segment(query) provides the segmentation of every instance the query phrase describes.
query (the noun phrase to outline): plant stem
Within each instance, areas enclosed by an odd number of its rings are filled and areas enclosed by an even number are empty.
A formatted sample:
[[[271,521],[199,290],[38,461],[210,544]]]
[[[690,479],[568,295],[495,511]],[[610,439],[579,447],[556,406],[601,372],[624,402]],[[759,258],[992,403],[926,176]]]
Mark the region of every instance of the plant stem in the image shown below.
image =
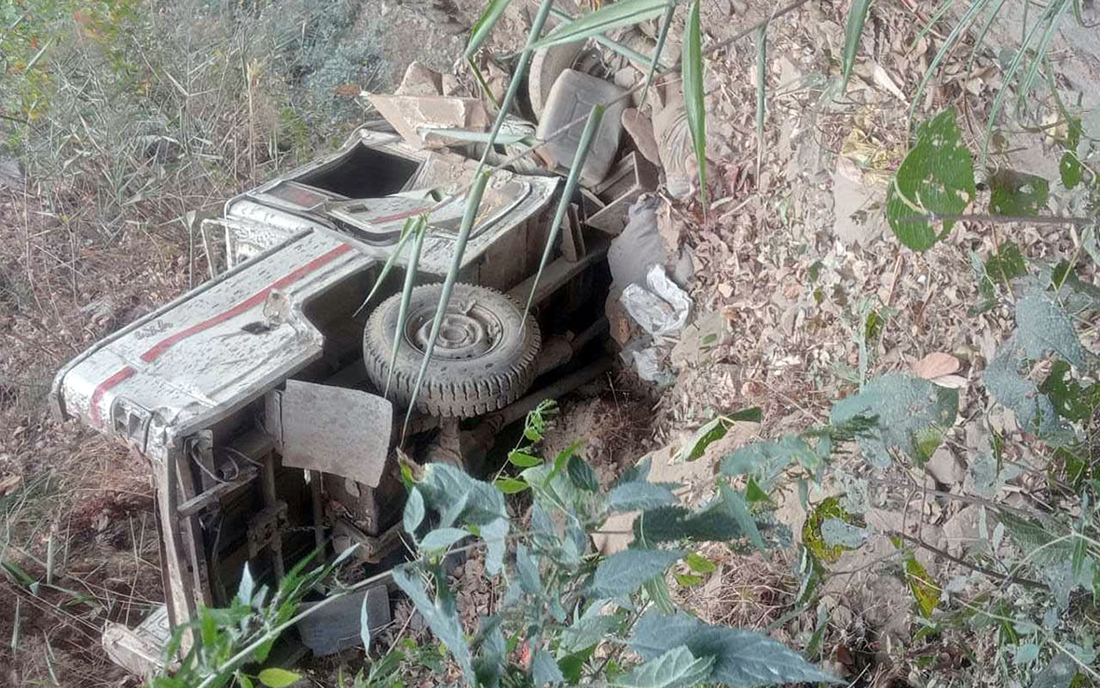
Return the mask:
[[[961,566],[1006,583],[1017,583],[1026,587],[1046,589],[1049,587],[1038,581],[1000,573],[991,569],[972,563],[925,542],[919,538],[896,531],[886,531],[883,535],[899,538],[918,546]]]

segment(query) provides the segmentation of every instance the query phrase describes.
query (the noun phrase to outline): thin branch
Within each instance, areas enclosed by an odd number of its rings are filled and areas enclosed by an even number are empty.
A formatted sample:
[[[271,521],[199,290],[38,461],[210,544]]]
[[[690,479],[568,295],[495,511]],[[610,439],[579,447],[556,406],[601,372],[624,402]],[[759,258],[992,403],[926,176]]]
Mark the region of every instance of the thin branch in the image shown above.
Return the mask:
[[[1026,587],[1046,589],[1049,587],[1039,581],[1003,574],[982,566],[974,564],[927,543],[919,538],[895,531],[888,531],[883,534],[892,537],[897,537],[929,551],[954,563],[974,571],[1006,583],[1017,583]]]

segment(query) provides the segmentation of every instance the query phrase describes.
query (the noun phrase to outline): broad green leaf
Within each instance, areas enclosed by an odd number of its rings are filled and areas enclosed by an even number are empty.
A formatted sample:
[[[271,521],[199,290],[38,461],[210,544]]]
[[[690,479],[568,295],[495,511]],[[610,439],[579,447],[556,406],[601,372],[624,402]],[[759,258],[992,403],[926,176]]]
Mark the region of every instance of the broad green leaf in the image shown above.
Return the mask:
[[[713,669],[714,657],[695,658],[685,645],[673,649],[636,667],[630,672],[615,679],[613,685],[628,688],[681,688],[707,682]]]
[[[701,46],[700,7],[700,0],[694,0],[690,8],[685,30],[682,54],[682,85],[687,123],[691,134],[699,175],[701,203],[705,211],[707,205],[706,162],[705,90],[703,76],[703,59]]]
[[[235,680],[239,683],[240,688],[254,688],[254,684],[249,676],[238,671],[234,675]],[[181,681],[177,684],[179,688],[187,688],[185,684]],[[160,684],[156,683],[156,679],[154,679],[153,688],[160,688]]]
[[[557,238],[561,228],[564,223],[588,155],[605,110],[604,106],[598,104],[592,107],[576,149],[573,161],[568,174],[564,190],[562,191],[540,260],[522,316],[525,321],[536,296],[539,282],[546,266],[549,262],[551,255],[558,245]]]
[[[1027,274],[1027,267],[1024,259],[1016,243],[1012,241],[1005,241],[1000,246],[998,252],[990,256],[984,266],[985,276],[992,281],[1010,287],[1013,280]]]
[[[470,37],[465,52],[465,57],[469,58],[473,56],[490,35],[494,26],[509,4],[511,0],[490,0],[482,14],[470,30]]]
[[[592,590],[595,595],[604,598],[625,598],[632,594],[647,581],[664,573],[670,566],[685,554],[680,550],[641,550],[630,549],[610,555],[598,565],[592,580]]]
[[[1088,355],[1078,338],[1072,321],[1060,304],[1054,299],[1046,289],[1046,285],[1040,282],[1035,282],[1016,303],[1016,322],[1017,326],[1016,343],[1028,358],[1035,360],[1043,358],[1048,352],[1053,351],[1075,367],[1082,369],[1086,367]]]
[[[541,588],[541,580],[538,563],[536,559],[532,557],[527,547],[521,543],[516,547],[516,565],[518,577],[523,592],[530,594],[537,594]]]
[[[725,484],[720,484],[720,495],[725,503],[726,507],[744,534],[754,546],[762,552],[765,548],[765,544],[760,534],[756,523],[749,511],[745,498],[737,491]]]
[[[888,188],[886,214],[889,225],[902,244],[913,250],[925,250],[949,233],[954,224],[952,220],[943,220],[943,231],[938,233],[931,221],[916,216],[931,215],[953,215],[961,213],[974,199],[976,192],[972,157],[961,139],[953,109],[948,109],[919,126],[916,135],[916,142],[903,161]]]
[[[269,688],[285,688],[292,685],[301,679],[301,675],[287,670],[275,667],[271,667],[260,671],[257,677],[261,683]]]
[[[810,444],[800,437],[793,435],[788,435],[775,440],[753,443],[736,451],[724,459],[719,470],[722,474],[731,477],[749,475],[757,478],[770,489],[771,483],[791,464],[796,462],[814,472],[823,460]]]
[[[424,467],[423,476],[416,488],[421,492],[426,506],[442,514],[453,514],[451,521],[442,523],[445,527],[457,523],[463,525],[485,525],[495,520],[508,518],[503,496],[490,484],[474,479],[459,469],[443,463],[429,463]]]
[[[674,573],[673,576],[679,586],[686,588],[695,587],[703,582],[703,577],[693,574]],[[675,611],[674,608],[669,611]]]
[[[604,605],[595,603],[589,605],[582,616],[570,626],[562,630],[560,651],[569,653],[578,652],[584,649],[592,647],[605,640],[616,632],[623,622],[623,611],[610,614],[601,614]]]
[[[802,537],[803,544],[818,562],[827,563],[833,563],[838,560],[843,552],[854,548],[854,546],[834,541],[826,541],[824,527],[827,522],[835,521],[854,526],[860,526],[860,519],[846,512],[840,503],[840,499],[836,496],[827,498],[811,510],[803,525]],[[836,526],[829,526],[832,531]]]
[[[552,685],[563,682],[565,680],[562,672],[554,658],[548,651],[539,649],[534,655],[532,661],[531,672],[532,678],[535,688],[540,688],[548,684]]]
[[[1056,360],[1047,377],[1039,387],[1039,392],[1048,396],[1058,415],[1069,420],[1083,421],[1091,417],[1100,404],[1100,383],[1094,383],[1085,388],[1079,381],[1072,377],[1070,364],[1063,360]]]
[[[1024,430],[1039,437],[1050,437],[1059,431],[1059,425],[1055,409],[1050,399],[1041,393],[1035,382],[1022,376],[1018,371],[1019,363],[1014,336],[1002,345],[993,359],[988,364],[983,374],[983,381],[987,390],[996,401],[1014,412],[1019,423]]]
[[[620,0],[617,2],[606,4],[600,9],[560,25],[534,44],[532,48],[537,49],[583,40],[603,34],[613,29],[625,26],[632,26],[660,15],[665,8],[666,0]]]
[[[697,553],[689,553],[684,560],[691,570],[697,573],[704,574],[713,573],[716,569],[716,565],[710,560]]]
[[[888,374],[872,380],[861,391],[833,404],[830,419],[833,424],[841,424],[857,418],[876,419],[874,427],[857,437],[866,461],[877,467],[885,467],[891,463],[890,449],[899,449],[914,460],[922,458],[921,443],[927,440],[929,431],[941,433],[954,424],[958,410],[958,390],[943,388],[923,379],[900,374]]]
[[[419,544],[419,549],[423,552],[435,552],[449,549],[451,546],[465,538],[470,536],[470,532],[464,529],[449,527],[444,527],[433,530],[426,534]]]
[[[413,487],[408,496],[403,514],[402,525],[405,532],[411,536],[415,537],[415,531],[423,521],[425,514],[425,509],[424,500],[418,488]]]
[[[480,537],[486,544],[486,573],[490,576],[495,576],[500,573],[503,568],[504,557],[506,550],[506,544],[510,526],[508,519],[500,518],[480,527]]]
[[[558,665],[562,673],[564,678],[569,684],[574,685],[579,684],[586,663],[591,657],[597,647],[594,643],[592,646],[565,656],[558,661]]]
[[[590,492],[596,492],[599,488],[599,482],[594,472],[587,462],[578,456],[569,461],[566,472],[570,480],[578,489]]]
[[[713,419],[700,427],[689,441],[680,451],[673,462],[678,463],[695,461],[702,456],[709,445],[721,439],[728,433],[729,425],[723,417]]]
[[[797,653],[765,635],[723,626],[711,626],[683,613],[668,616],[650,611],[636,624],[630,646],[643,659],[652,660],[677,647],[686,646],[695,658],[714,658],[714,665],[708,682],[733,686],[768,686],[787,683],[812,682],[838,682],[835,678],[814,666]]]
[[[848,16],[845,31],[845,42],[843,54],[842,71],[839,94],[844,95],[855,64],[855,60],[866,20],[872,0],[853,0],[848,12]]]
[[[644,511],[634,520],[633,529],[635,541],[650,544],[680,541],[684,540],[698,542],[709,541],[726,542],[740,537],[743,533],[737,522],[721,500],[716,500],[694,512],[680,506],[666,506]]]
[[[508,458],[509,462],[521,468],[526,468],[539,465],[543,463],[542,459],[520,450],[514,450],[509,453]]]
[[[1043,669],[1035,674],[1029,688],[1078,688],[1074,682],[1075,678],[1079,675],[1077,662],[1065,652],[1058,652]],[[1088,683],[1080,684],[1080,688],[1084,688]]]
[[[1049,195],[1049,182],[1042,177],[1010,170],[999,170],[990,177],[989,183],[991,188],[990,213],[1008,216],[1035,216],[1046,206]]]
[[[361,608],[360,619],[360,637],[365,653],[369,658],[370,653],[371,641],[369,609],[369,594],[364,594]]]
[[[646,510],[675,503],[675,496],[673,492],[673,486],[646,482],[627,482],[613,488],[608,495],[604,506],[610,511],[623,511]]]
[[[505,494],[515,494],[525,490],[530,486],[525,482],[518,479],[506,476],[502,476],[494,481],[494,486],[501,492]]]
[[[1067,151],[1062,154],[1059,164],[1059,168],[1060,178],[1064,187],[1071,190],[1077,186],[1083,178],[1084,174],[1084,166],[1073,152]]]
[[[445,585],[440,585],[436,599],[432,599],[425,588],[423,581],[411,565],[402,565],[392,569],[392,578],[394,582],[411,601],[438,640],[444,644],[454,657],[466,676],[472,676],[472,667],[469,647],[452,599]]]
[[[925,568],[913,555],[909,553],[905,562],[905,568],[907,583],[917,603],[922,616],[929,619],[939,602],[941,593],[941,586],[935,582]]]
[[[997,520],[1004,525],[1007,533],[1012,542],[1026,554],[1032,562],[1041,566],[1057,565],[1072,560],[1074,539],[1057,540],[1057,529],[1036,519],[1019,516],[1011,512],[997,512]]]
[[[863,545],[871,534],[869,529],[848,523],[838,518],[827,518],[821,525],[821,534],[824,544],[828,547],[844,547],[850,549],[856,549]]]

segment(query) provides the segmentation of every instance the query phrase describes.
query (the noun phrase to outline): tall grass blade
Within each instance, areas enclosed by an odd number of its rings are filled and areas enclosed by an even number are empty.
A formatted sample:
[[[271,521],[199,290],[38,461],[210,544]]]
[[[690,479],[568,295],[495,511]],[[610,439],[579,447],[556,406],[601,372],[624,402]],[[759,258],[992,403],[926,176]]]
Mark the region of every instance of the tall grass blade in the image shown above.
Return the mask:
[[[600,35],[615,28],[634,25],[657,16],[664,10],[667,0],[620,0],[612,4],[606,5],[599,10],[585,15],[557,27],[536,43],[533,48],[538,49],[583,40]]]
[[[660,62],[660,56],[662,52],[673,17],[676,5],[676,0],[669,0],[663,17],[660,24],[660,28],[651,63],[648,70],[640,101],[639,109],[645,104],[647,95],[655,75],[657,67]]]
[[[1042,22],[1036,22],[1025,37],[1016,55],[1005,71],[1002,82],[1002,86],[998,91],[991,108],[982,142],[980,159],[978,164],[978,168],[985,168],[988,158],[988,148],[998,116],[1004,104],[1004,100],[1008,93],[1008,86],[1016,77],[1025,56],[1038,31],[1042,26]]]
[[[428,340],[427,347],[420,367],[406,414],[404,425],[406,429],[416,406],[416,400],[434,351],[434,347],[438,337],[454,285],[457,280],[457,275],[471,230],[477,219],[481,201],[490,173],[486,171],[478,174],[468,194],[465,211],[455,243],[454,258],[444,282],[441,295]],[[553,0],[545,0],[546,4]],[[513,79],[519,81],[518,76]]]
[[[482,91],[488,99],[492,102],[495,107],[499,109],[500,105],[496,98],[489,87],[487,82],[473,57],[468,57],[467,63],[475,77]]]
[[[701,43],[700,12],[700,0],[694,0],[689,13],[684,40],[682,59],[682,83],[687,121],[692,138],[699,176],[701,201],[705,214],[707,205],[705,111],[704,103],[703,62]]]
[[[15,601],[15,608],[12,633],[10,644],[13,657],[19,645],[19,636],[21,624],[21,597],[16,596]]]
[[[766,114],[766,73],[767,43],[766,34],[767,24],[757,30],[757,62],[756,77],[757,81],[756,104],[756,122],[757,154],[756,162],[755,179],[759,181],[761,171],[764,146],[764,126]]]
[[[394,339],[383,397],[387,397],[390,386],[398,352],[403,336],[412,291],[415,285],[415,280],[424,239],[427,233],[427,216],[420,216],[413,231],[415,236],[411,254],[407,266],[397,320],[397,326]]]
[[[372,288],[363,302],[353,315],[353,317],[357,317],[363,310],[375,295],[401,254],[415,224],[417,218],[409,218],[405,223],[403,227],[397,243],[393,250],[387,258],[379,275],[376,279]]]
[[[974,46],[967,64],[966,71],[969,72],[973,69],[973,64],[981,47],[984,43],[993,23],[1008,0],[997,0],[997,4],[993,8],[987,17],[981,29],[975,39]]]
[[[911,47],[915,47],[920,40],[929,34],[932,29],[943,17],[951,8],[957,0],[945,0],[936,11],[927,23],[921,29],[911,43]]]
[[[990,0],[973,0],[966,12],[954,26],[952,30],[944,40],[942,45],[925,71],[921,81],[912,99],[908,116],[907,130],[911,129],[913,117],[917,106],[921,99],[928,84],[940,65],[963,32],[973,23],[977,16],[987,5]]]
[[[621,43],[602,35],[597,35],[592,37],[597,43],[630,60],[644,66],[648,69],[652,63],[658,60],[656,53],[653,58],[648,57]],[[575,17],[567,12],[555,7],[551,9],[551,14],[556,17],[570,21],[574,21]]]
[[[838,91],[838,95],[844,95],[854,67],[855,60],[864,27],[872,0],[853,0],[849,13],[845,31],[845,43],[843,55],[842,72],[841,80]]]
[[[471,28],[469,40],[464,55],[467,59],[471,58],[488,38],[498,20],[512,0],[490,0],[484,11],[475,24]]]
[[[603,116],[605,109],[602,105],[596,105],[591,111],[584,129],[551,225],[550,230],[533,284],[523,312],[523,322],[525,322],[534,300],[541,277],[552,252],[562,224],[565,220],[572,197],[576,188],[590,148]]]
[[[1018,91],[1016,111],[1020,113],[1024,108],[1026,99],[1030,92],[1039,68],[1048,52],[1063,16],[1068,11],[1072,4],[1072,0],[1060,0],[1048,7],[1047,13],[1040,19],[1040,23],[1045,22],[1047,27],[1035,51],[1035,55],[1030,64],[1026,75]]]

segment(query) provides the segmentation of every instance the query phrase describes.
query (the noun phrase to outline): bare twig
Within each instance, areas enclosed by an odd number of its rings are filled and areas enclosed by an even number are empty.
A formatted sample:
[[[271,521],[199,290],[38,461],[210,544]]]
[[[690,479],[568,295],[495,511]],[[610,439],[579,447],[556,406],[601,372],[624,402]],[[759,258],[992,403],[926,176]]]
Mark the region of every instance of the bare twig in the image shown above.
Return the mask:
[[[1011,575],[1006,575],[980,565],[972,563],[927,543],[919,538],[895,531],[888,531],[883,533],[889,537],[896,537],[927,550],[954,563],[974,571],[1006,583],[1016,583],[1026,587],[1048,589],[1046,585],[1038,581]]]

